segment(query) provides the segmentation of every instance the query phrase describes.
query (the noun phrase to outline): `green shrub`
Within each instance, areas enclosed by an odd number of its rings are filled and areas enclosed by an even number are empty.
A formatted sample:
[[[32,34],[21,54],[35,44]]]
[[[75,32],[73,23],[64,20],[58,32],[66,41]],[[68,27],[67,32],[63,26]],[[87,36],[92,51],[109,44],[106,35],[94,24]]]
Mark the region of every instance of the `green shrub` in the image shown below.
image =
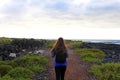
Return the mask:
[[[80,54],[81,58],[84,58],[82,59],[88,62],[99,63],[101,63],[103,58],[105,57],[105,53],[103,51],[95,49],[75,49],[76,52]]]
[[[101,63],[102,61],[102,60],[95,58],[90,57],[86,57],[82,59],[87,62],[97,63]]]
[[[15,67],[17,68],[11,70],[11,71],[7,73],[7,76],[9,76],[14,79],[25,78],[31,78],[32,77],[34,73],[30,70],[26,68],[19,67]]]
[[[16,80],[14,79],[9,76],[2,76],[4,77],[0,78],[0,80]]]
[[[33,80],[29,78],[17,77],[19,78],[12,78],[9,76],[5,76],[1,78],[0,79],[1,80]]]
[[[0,44],[9,44],[13,41],[12,40],[11,38],[6,38],[2,37],[1,39],[0,37]]]
[[[9,65],[13,67],[14,69],[17,65],[17,64],[15,60],[10,60],[12,61],[0,61],[0,65]]]
[[[18,60],[16,60],[17,66],[25,67],[35,72],[39,72],[44,71],[46,66],[48,62],[48,59],[41,55],[26,55],[22,57]]]
[[[0,61],[0,65],[8,65],[10,62],[11,61]]]
[[[6,74],[11,70],[12,70],[12,66],[8,65],[0,65],[0,76],[4,76]]]
[[[45,70],[48,63],[48,59],[41,55],[37,55],[32,54],[28,55],[24,55],[22,56],[18,59],[17,59],[10,61],[0,61],[0,75],[4,77],[0,78],[0,80],[32,80],[29,78],[33,76],[24,77],[23,75],[29,75],[30,72],[31,74],[31,72],[35,74],[37,72],[41,72]],[[1,65],[6,65],[14,68],[16,69],[9,70],[9,67],[3,66]],[[26,68],[27,70],[28,71],[25,70]],[[24,66],[24,70],[23,68]],[[19,68],[20,67],[22,68]]]
[[[103,58],[105,55],[103,51],[96,49],[80,49],[81,55],[85,56],[84,55],[88,56],[86,55],[90,56],[90,54],[92,58],[93,57]]]
[[[70,46],[69,47],[73,49],[79,48],[80,46],[81,45],[85,42],[79,41],[71,41]]]
[[[52,48],[55,42],[54,40],[49,40],[45,43],[45,47],[48,48]]]
[[[92,72],[95,76],[97,79],[98,80],[120,80],[120,63],[105,63],[107,64],[97,65],[93,65],[90,70],[90,72]]]

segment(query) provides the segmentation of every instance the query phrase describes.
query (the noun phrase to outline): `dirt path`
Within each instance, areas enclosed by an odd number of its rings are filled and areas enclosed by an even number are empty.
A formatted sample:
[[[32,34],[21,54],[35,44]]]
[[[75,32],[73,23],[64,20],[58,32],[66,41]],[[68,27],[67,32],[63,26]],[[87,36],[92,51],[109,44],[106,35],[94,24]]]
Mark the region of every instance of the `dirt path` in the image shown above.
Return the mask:
[[[91,65],[90,63],[87,63],[83,61],[82,60],[79,55],[80,54],[77,54],[70,49],[68,49],[69,57],[67,60],[67,64],[68,62],[67,67],[67,68],[65,76],[65,80],[95,80],[93,76],[89,73],[88,72],[89,69]],[[54,59],[51,59],[48,67],[49,76],[50,80],[55,80],[54,66],[53,65]]]

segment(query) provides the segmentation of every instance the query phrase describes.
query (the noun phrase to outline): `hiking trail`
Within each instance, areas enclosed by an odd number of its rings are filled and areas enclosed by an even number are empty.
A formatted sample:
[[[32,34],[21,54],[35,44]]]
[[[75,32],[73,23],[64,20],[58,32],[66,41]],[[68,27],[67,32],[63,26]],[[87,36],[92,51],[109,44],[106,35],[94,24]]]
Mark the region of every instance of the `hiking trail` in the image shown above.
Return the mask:
[[[72,50],[68,48],[69,59],[68,57],[67,62],[67,69],[65,75],[65,80],[95,80],[95,79],[89,72],[89,68],[90,68],[92,64],[84,62],[80,57],[80,55],[76,53]],[[54,67],[53,62],[54,64],[54,59],[51,58],[48,66],[48,70],[47,70],[49,74],[49,78],[51,78],[48,80],[55,80],[55,74]],[[50,56],[50,54],[51,53],[47,52],[47,56]]]

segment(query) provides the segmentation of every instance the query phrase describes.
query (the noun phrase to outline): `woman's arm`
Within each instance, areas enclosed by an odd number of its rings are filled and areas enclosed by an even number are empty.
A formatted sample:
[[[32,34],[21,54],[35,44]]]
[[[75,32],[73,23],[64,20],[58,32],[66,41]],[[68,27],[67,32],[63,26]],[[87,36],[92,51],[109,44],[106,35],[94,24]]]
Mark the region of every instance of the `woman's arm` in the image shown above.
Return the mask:
[[[52,50],[51,55],[51,57],[54,58],[55,56],[55,54]]]
[[[68,50],[66,50],[66,58],[68,58],[69,57],[68,52]]]

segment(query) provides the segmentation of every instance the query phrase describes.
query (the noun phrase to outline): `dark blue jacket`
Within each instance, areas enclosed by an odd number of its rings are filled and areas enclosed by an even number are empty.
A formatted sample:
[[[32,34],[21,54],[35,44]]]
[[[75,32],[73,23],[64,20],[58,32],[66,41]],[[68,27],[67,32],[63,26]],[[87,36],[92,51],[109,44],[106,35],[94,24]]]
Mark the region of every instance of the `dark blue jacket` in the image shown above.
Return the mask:
[[[67,64],[67,62],[66,61],[62,63],[57,63],[59,62],[54,61],[54,65],[55,67],[60,66],[66,66]],[[55,57],[55,53],[53,51],[51,54],[52,59],[53,58]],[[65,53],[67,58],[68,58],[68,51],[65,52],[67,53]]]

